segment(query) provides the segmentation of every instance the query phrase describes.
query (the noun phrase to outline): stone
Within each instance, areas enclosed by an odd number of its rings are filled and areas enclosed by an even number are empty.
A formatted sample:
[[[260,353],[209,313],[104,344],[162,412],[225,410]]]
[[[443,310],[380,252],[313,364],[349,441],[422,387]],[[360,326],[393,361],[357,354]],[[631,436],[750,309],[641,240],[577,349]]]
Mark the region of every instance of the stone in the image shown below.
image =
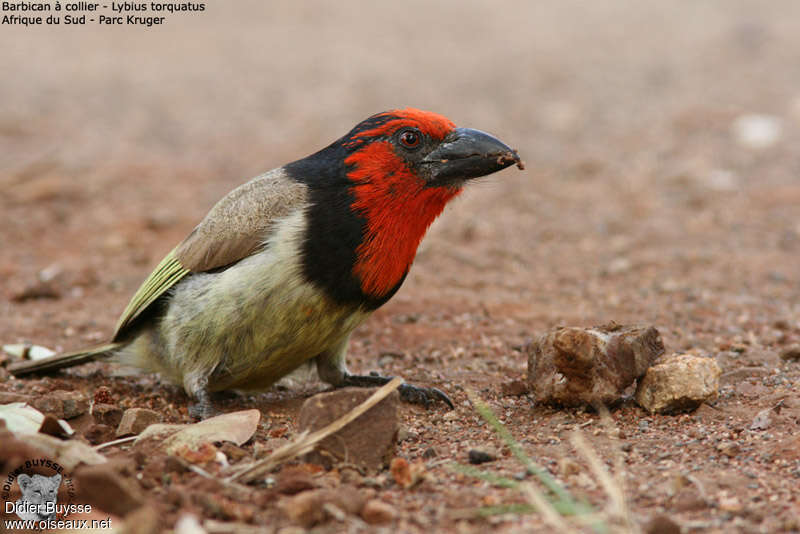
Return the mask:
[[[371,525],[385,524],[391,522],[397,514],[396,510],[393,506],[378,499],[370,499],[364,506],[361,512],[361,516],[364,521]]]
[[[144,502],[138,485],[134,480],[124,477],[115,470],[115,466],[111,464],[98,464],[100,465],[82,466],[75,471],[74,476],[77,486],[78,496],[77,501],[89,504],[111,514],[123,517],[140,507]]]
[[[654,360],[664,352],[664,346],[658,330],[651,326],[625,326],[612,323],[592,328],[559,327],[541,336],[526,347],[528,358],[528,386],[536,402],[566,406],[590,405],[598,402],[608,404],[618,401],[629,386],[645,373]]]
[[[752,430],[765,430],[771,426],[773,421],[771,415],[773,411],[770,407],[757,413],[752,422],[749,428]]]
[[[317,487],[310,472],[300,467],[285,467],[277,477],[277,481],[275,487],[275,491],[281,494],[289,495],[293,495],[316,488]]]
[[[93,395],[93,399],[95,404],[113,404],[113,400],[112,395],[110,389],[106,386],[99,386],[95,391]]]
[[[681,527],[673,519],[666,515],[662,514],[659,514],[654,517],[645,525],[644,530],[645,534],[681,534]]]
[[[486,449],[472,449],[468,451],[468,457],[469,463],[476,465],[481,464],[495,460],[497,456],[496,452]]]
[[[89,412],[89,399],[81,393],[76,391],[57,390],[32,399],[31,404],[43,413],[51,415],[57,419],[71,419]]]
[[[160,423],[162,419],[161,414],[152,410],[141,408],[130,408],[125,410],[116,431],[116,437],[140,434],[146,428],[152,424]]]
[[[681,489],[674,495],[670,501],[672,509],[677,512],[694,512],[708,509],[709,505],[696,488],[692,486],[688,486]]]
[[[391,460],[390,468],[390,472],[396,484],[404,489],[408,489],[413,487],[420,483],[427,478],[427,471],[424,462],[417,460],[412,464],[402,457],[397,457]]]
[[[386,465],[394,450],[399,425],[398,416],[399,394],[395,391],[345,427],[321,441],[312,452],[306,455],[305,461],[320,464],[328,468],[340,462],[353,464],[368,470],[378,470]],[[315,395],[304,402],[299,413],[298,424],[299,432],[307,431],[312,432],[320,429],[349,412],[372,395],[375,390],[359,388],[343,388],[332,392]]]
[[[779,354],[780,359],[787,361],[800,361],[800,345],[791,345],[781,350]]]
[[[104,424],[91,423],[83,432],[84,436],[91,444],[96,445],[110,441],[114,438],[115,434],[114,428]]]
[[[366,499],[364,495],[355,488],[348,486],[341,486],[336,489],[321,489],[306,491],[285,499],[279,505],[290,520],[304,527],[309,528],[332,517],[333,508],[345,513],[358,516],[364,507]]]
[[[676,354],[663,359],[648,370],[643,378],[639,381],[635,396],[636,403],[650,413],[668,414],[694,410],[703,403],[714,400],[718,394],[721,369],[715,360],[686,354]]]
[[[122,409],[114,405],[101,403],[95,403],[92,407],[91,414],[95,423],[106,425],[114,429],[118,427],[122,419],[123,413]]]
[[[501,384],[500,387],[501,391],[504,396],[520,396],[526,394],[528,391],[528,384],[523,380],[517,379],[513,379],[508,381]]]

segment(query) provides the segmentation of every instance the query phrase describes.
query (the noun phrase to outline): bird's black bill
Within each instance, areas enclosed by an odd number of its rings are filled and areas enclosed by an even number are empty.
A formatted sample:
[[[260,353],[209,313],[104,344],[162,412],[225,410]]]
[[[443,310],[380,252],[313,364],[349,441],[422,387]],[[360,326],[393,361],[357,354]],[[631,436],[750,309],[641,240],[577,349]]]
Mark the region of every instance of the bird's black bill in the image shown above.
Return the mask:
[[[517,152],[493,136],[475,129],[463,128],[457,128],[449,134],[437,148],[425,157],[421,162],[427,166],[432,180],[437,183],[449,183],[487,175],[516,164],[520,169],[525,168]]]

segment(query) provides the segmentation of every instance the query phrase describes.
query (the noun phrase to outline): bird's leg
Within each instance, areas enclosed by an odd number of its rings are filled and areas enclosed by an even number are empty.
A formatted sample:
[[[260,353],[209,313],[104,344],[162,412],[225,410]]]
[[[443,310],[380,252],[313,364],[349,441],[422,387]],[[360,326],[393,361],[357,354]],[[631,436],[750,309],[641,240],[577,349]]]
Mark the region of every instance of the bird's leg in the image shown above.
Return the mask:
[[[204,420],[219,414],[211,399],[211,395],[208,389],[208,378],[204,375],[202,376],[192,375],[184,380],[184,388],[194,400],[189,404],[188,413],[193,419]]]
[[[384,385],[394,378],[381,376],[376,373],[368,375],[353,375],[348,372],[345,365],[345,360],[347,344],[347,338],[335,349],[321,354],[316,357],[318,375],[321,380],[335,387],[378,387]],[[401,399],[408,403],[421,404],[427,407],[435,401],[440,401],[446,404],[450,409],[454,409],[454,405],[448,396],[440,390],[432,387],[428,388],[405,383],[400,385],[398,389]]]

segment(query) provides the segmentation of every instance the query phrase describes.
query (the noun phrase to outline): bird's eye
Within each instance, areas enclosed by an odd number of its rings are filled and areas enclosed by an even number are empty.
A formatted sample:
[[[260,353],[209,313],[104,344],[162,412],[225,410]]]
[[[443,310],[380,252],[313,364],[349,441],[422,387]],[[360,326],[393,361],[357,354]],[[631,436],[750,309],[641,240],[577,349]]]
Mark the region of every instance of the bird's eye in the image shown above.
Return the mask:
[[[412,149],[416,148],[420,145],[421,136],[419,132],[415,130],[407,130],[401,134],[399,139],[402,145],[407,148]]]

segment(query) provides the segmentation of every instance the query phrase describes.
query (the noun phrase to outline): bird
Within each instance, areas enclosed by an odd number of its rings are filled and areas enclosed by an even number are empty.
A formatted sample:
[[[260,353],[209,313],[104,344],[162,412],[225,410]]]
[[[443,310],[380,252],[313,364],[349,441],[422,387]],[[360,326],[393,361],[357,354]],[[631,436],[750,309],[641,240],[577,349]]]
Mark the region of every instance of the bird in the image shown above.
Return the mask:
[[[347,134],[314,154],[267,172],[240,185],[219,200],[188,236],[167,254],[140,286],[120,317],[110,343],[34,361],[17,362],[8,369],[16,376],[47,372],[99,359],[135,366],[182,386],[190,398],[189,414],[202,420],[217,413],[210,394],[228,390],[263,390],[302,365],[315,363],[319,379],[335,387],[372,387],[386,384],[392,377],[350,374],[345,363],[351,333],[396,293],[405,280],[424,234],[449,201],[457,197],[467,182],[512,166],[525,167],[518,152],[488,133],[458,126],[442,115],[409,107],[378,113],[358,123]],[[442,390],[403,383],[398,390],[403,401],[427,405],[438,400],[453,408],[452,402]]]

